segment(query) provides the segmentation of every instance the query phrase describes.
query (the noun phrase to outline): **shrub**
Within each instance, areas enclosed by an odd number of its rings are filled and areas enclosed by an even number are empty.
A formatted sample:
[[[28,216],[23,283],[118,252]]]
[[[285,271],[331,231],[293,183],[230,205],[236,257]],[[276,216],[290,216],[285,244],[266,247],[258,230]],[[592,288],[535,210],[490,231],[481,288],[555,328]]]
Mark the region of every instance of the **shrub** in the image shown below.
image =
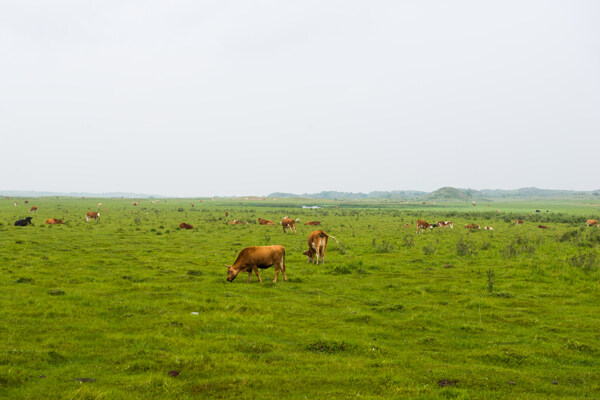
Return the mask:
[[[467,241],[461,238],[457,243],[456,246],[456,250],[458,255],[461,256],[470,256],[476,254],[476,252],[473,243]]]
[[[490,269],[486,271],[487,277],[487,279],[488,291],[490,295],[491,293],[492,295],[495,282],[495,274],[494,270]]]

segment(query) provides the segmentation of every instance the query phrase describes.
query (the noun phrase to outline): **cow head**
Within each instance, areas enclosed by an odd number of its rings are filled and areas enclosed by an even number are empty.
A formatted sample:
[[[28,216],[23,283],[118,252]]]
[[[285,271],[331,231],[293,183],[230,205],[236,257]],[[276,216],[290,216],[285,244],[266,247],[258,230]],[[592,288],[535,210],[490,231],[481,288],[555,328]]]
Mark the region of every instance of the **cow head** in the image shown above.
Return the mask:
[[[314,254],[314,252],[310,249],[304,252],[303,251],[303,255],[306,255],[308,258],[308,263],[313,262]]]
[[[24,219],[28,222],[26,223],[31,223],[32,217],[27,217]]]
[[[237,276],[239,272],[239,270],[234,270],[232,265],[225,265],[227,268],[227,280],[228,282],[232,282]]]

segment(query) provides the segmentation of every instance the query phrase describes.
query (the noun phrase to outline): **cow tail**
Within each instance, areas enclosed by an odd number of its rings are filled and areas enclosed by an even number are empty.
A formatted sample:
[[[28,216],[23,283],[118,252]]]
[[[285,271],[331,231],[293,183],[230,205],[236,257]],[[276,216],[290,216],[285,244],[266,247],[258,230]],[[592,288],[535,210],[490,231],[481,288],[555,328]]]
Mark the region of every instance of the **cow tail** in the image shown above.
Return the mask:
[[[335,243],[339,243],[339,241],[334,237],[330,235],[328,235],[328,237],[333,239],[337,242]]]

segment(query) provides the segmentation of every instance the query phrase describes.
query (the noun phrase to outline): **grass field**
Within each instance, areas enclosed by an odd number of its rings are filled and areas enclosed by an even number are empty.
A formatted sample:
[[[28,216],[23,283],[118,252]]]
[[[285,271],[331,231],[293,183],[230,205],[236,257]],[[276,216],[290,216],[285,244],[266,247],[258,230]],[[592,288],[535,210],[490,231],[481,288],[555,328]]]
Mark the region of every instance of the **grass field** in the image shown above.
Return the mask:
[[[299,399],[349,398],[474,399],[600,399],[600,229],[584,225],[586,218],[600,219],[600,204],[556,201],[481,204],[433,204],[382,202],[327,202],[292,200],[162,200],[155,205],[144,199],[135,208],[128,199],[30,198],[30,205],[13,198],[0,201],[0,399],[142,399],[232,398]],[[224,264],[231,264],[244,246],[279,244],[285,245],[288,282],[272,283],[274,268],[260,271],[264,282],[247,283],[245,274],[228,284]],[[307,249],[308,220],[322,220],[322,228],[341,242],[329,242],[325,265],[308,264],[301,252]],[[300,218],[297,235],[281,233],[281,226],[260,226],[255,221],[260,217],[277,221],[287,215]],[[456,227],[415,234],[415,219],[452,220]],[[85,212],[97,210],[98,200],[103,202],[99,222],[84,222]],[[494,227],[494,231],[468,231],[461,226],[470,222]],[[14,220],[33,215],[33,226],[14,227]],[[44,225],[49,217],[65,219],[66,225]],[[195,225],[193,230],[178,230],[180,221]],[[248,225],[226,225],[232,219],[248,220]],[[510,223],[515,217],[526,220],[522,227]],[[316,210],[300,208],[315,203],[324,207]],[[40,207],[35,215],[27,212],[31,204]],[[550,226],[548,230],[537,229],[538,224]]]

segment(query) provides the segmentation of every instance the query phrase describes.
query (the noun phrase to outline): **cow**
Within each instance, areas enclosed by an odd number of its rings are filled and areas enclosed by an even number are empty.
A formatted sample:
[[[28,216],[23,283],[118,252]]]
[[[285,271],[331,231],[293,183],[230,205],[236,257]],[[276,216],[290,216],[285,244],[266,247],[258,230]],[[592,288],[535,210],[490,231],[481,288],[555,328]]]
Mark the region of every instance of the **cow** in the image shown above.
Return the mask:
[[[25,200],[24,203],[27,204],[30,202],[27,200]]]
[[[600,225],[598,221],[593,219],[589,219],[586,221],[586,225],[589,227],[590,225],[594,225],[598,227],[600,227]]]
[[[285,217],[284,217],[280,223],[282,225],[283,233],[285,233],[287,228],[290,232],[291,234],[292,230],[295,234],[296,232],[296,224],[299,220],[300,219],[293,220],[287,216]]]
[[[14,202],[14,206],[17,207],[18,205],[18,203],[16,202]]]
[[[538,209],[535,210],[536,213],[540,213],[542,211]]]
[[[229,214],[227,210],[225,213],[225,217],[228,218]]]
[[[25,226],[29,224],[31,224],[32,217],[25,217],[27,218],[15,221],[14,226]]]
[[[485,225],[484,230],[494,230],[494,228],[489,226],[486,226]]]
[[[63,224],[64,222],[60,219],[50,218],[45,221],[46,224],[53,224],[51,225],[58,224]]]
[[[255,273],[260,283],[262,280],[257,269],[265,269],[274,265],[276,273],[273,282],[276,282],[280,272],[283,272],[283,280],[287,281],[285,262],[285,247],[280,245],[274,245],[270,246],[261,246],[247,247],[241,251],[233,265],[226,265],[227,269],[227,281],[232,282],[240,272],[248,272],[248,284],[251,280],[252,270]]]
[[[549,227],[547,226],[542,225],[538,225],[538,228],[543,229],[549,229]]]
[[[275,225],[274,222],[269,220],[263,219],[259,217],[258,219],[258,223],[261,225]]]
[[[248,224],[248,222],[239,220],[235,220],[231,221],[226,222],[231,225],[240,224]]]
[[[96,220],[97,221],[100,216],[100,213],[98,212],[86,212],[86,222],[89,222],[90,218],[92,218]]]
[[[305,225],[317,226],[321,224],[321,221],[309,221],[304,224]]]
[[[179,224],[179,228],[182,229],[191,229],[195,228],[191,225],[184,222],[183,222]]]
[[[411,227],[411,224],[405,223],[404,227],[407,228]]]
[[[430,224],[425,221],[426,220],[418,219],[416,223],[416,233],[422,233],[423,230],[428,228],[431,229],[435,228],[437,226],[434,224]]]
[[[453,222],[451,221],[438,221],[436,225],[439,227],[445,227],[443,228],[450,227],[452,230],[453,228]]]
[[[30,212],[36,212],[38,209],[38,207],[36,206],[32,206],[29,211]]]
[[[322,261],[321,263],[324,264],[324,257],[328,239],[330,237],[339,243],[336,238],[328,234],[322,230],[317,230],[310,233],[308,240],[308,245],[309,247],[307,251],[303,252],[303,255],[307,255],[309,263],[315,262],[318,266],[320,257]],[[316,263],[315,260],[315,254],[316,256]]]
[[[465,225],[464,225],[466,229],[480,229],[480,225],[479,225],[472,223],[471,224]]]
[[[137,206],[137,201],[136,203],[135,201],[130,204],[133,206]]]
[[[523,225],[524,221],[523,220],[515,219],[515,224],[518,225]]]
[[[100,208],[102,206],[102,202],[99,202],[97,206],[97,208]]]
[[[191,206],[192,208],[195,207],[194,203],[191,203]]]

